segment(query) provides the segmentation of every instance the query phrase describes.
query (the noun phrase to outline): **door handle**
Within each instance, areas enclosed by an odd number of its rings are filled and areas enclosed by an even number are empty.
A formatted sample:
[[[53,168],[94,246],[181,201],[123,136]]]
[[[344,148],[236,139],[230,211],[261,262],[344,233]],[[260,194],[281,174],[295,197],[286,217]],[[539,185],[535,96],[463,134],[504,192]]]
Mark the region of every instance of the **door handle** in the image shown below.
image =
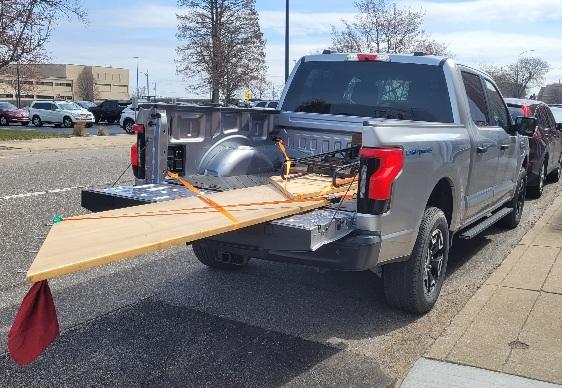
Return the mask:
[[[500,150],[505,150],[509,149],[511,145],[509,144],[504,144],[500,146]]]
[[[488,146],[478,146],[476,150],[478,151],[476,152],[482,154],[488,151]]]

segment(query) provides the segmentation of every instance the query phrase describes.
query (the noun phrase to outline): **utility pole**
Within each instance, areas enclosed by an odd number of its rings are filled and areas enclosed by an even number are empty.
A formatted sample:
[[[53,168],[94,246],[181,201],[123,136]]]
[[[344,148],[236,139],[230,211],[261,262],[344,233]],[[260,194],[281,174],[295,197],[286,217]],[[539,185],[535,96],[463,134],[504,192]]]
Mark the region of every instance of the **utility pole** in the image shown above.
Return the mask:
[[[286,9],[285,42],[285,83],[289,77],[289,0],[286,0]]]
[[[150,91],[149,82],[149,78],[148,69],[145,74],[146,78],[146,83],[147,87],[146,91],[147,93],[147,97],[146,95],[148,102],[150,99]]]
[[[20,81],[19,62],[19,60],[16,64],[17,82],[17,93],[16,100],[18,109],[19,108],[21,108],[21,96]]]
[[[154,82],[154,100],[156,103],[156,94],[157,96],[156,91],[156,82]]]

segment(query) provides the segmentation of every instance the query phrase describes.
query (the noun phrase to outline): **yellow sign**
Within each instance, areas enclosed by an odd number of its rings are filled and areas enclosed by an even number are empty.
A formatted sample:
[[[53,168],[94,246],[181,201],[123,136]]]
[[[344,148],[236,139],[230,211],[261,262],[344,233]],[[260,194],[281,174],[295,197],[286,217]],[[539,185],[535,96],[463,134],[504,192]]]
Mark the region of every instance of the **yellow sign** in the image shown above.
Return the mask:
[[[251,92],[250,90],[246,90],[244,94],[244,97],[246,101],[252,100],[251,99]]]

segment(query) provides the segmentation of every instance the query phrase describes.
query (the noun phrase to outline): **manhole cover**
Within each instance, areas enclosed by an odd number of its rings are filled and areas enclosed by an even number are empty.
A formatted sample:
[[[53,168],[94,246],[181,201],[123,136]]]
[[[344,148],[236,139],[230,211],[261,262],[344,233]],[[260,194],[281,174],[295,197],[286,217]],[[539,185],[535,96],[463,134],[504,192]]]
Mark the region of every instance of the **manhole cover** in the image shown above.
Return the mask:
[[[528,349],[529,347],[529,345],[520,341],[516,340],[511,342],[510,341],[509,345],[511,349]]]

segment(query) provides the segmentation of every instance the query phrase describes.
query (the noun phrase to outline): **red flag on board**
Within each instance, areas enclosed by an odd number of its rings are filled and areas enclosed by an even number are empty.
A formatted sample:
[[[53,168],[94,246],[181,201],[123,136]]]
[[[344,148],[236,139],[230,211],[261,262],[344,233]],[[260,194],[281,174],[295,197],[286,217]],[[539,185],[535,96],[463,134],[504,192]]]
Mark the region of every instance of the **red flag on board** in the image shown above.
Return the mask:
[[[8,335],[8,349],[10,354],[17,364],[22,365],[27,365],[34,361],[37,357],[41,355],[59,334],[59,324],[51,292],[47,281],[44,280],[40,282],[34,283],[22,302]]]

